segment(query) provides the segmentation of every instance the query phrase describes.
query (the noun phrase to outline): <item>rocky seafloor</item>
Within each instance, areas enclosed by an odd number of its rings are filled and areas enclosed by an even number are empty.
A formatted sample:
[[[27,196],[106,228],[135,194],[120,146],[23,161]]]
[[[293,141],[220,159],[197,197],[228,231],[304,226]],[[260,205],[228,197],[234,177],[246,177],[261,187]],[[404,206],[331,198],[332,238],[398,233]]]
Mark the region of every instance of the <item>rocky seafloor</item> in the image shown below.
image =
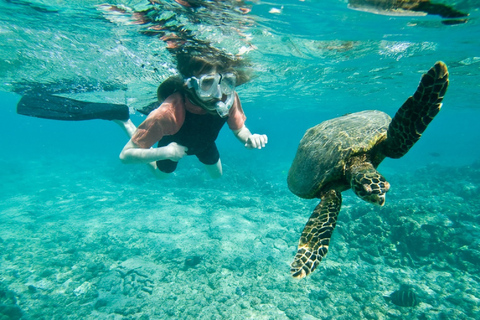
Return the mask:
[[[391,173],[387,176],[392,186],[384,208],[365,203],[349,192],[344,193],[343,206],[327,257],[310,277],[301,281],[290,278],[289,269],[301,230],[318,201],[298,199],[289,192],[285,182],[288,166],[263,170],[259,172],[225,166],[225,176],[217,181],[208,180],[197,163],[187,164],[171,179],[162,182],[146,176],[147,171],[133,166],[111,165],[110,160],[89,158],[27,161],[2,160],[2,189],[0,195],[0,319],[345,319],[480,319],[480,163],[459,167],[428,166],[409,173]],[[399,307],[384,298],[402,285],[411,285],[420,303],[414,307]]]

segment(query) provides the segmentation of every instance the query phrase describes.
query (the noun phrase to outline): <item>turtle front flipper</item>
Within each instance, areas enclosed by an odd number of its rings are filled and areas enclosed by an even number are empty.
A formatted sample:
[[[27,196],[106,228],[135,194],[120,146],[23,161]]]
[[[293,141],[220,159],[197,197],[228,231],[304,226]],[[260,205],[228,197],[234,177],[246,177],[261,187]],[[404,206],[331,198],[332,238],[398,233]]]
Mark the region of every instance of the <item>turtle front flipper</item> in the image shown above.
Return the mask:
[[[291,265],[291,273],[294,278],[302,278],[313,272],[320,262],[323,257],[327,254],[331,236],[335,227],[342,200],[340,191],[330,190],[321,198],[321,202],[317,205],[309,219],[301,235],[297,253]]]
[[[392,120],[387,132],[387,139],[385,142],[385,155],[392,158],[399,158],[406,154],[413,145],[418,141],[428,125],[438,113],[442,105],[442,101],[447,89],[449,83],[447,66],[442,62],[437,62],[429,71],[422,76],[420,83],[414,95],[408,98],[398,111]]]
[[[409,10],[416,11],[425,12],[431,15],[438,15],[444,18],[457,18],[466,17],[470,14],[463,12],[459,11],[450,6],[442,4],[431,3],[429,0],[424,2],[420,2]]]

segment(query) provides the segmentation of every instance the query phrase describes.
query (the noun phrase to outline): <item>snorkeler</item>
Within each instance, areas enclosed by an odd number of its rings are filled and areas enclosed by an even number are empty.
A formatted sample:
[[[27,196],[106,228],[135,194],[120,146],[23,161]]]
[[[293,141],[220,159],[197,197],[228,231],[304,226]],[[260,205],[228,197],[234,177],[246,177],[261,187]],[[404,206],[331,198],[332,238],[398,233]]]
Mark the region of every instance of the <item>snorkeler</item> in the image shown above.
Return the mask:
[[[159,102],[163,100],[160,106],[151,112],[137,129],[130,120],[124,121],[118,120],[114,121],[123,126],[131,138],[120,153],[120,159],[125,163],[154,163],[160,172],[159,177],[166,177],[176,169],[179,160],[188,155],[195,155],[204,165],[212,178],[219,178],[222,174],[222,167],[219,153],[215,142],[222,127],[226,122],[237,138],[249,149],[261,149],[268,143],[267,135],[252,134],[245,124],[246,117],[242,109],[239,98],[235,90],[238,80],[244,82],[238,71],[233,67],[234,60],[221,56],[204,54],[200,55],[177,54],[177,66],[181,77],[172,77],[159,86],[158,93]],[[157,148],[151,147],[158,142]]]
[[[240,69],[235,67],[239,65],[239,61],[216,52],[210,53],[200,50],[201,54],[176,54],[177,66],[180,76],[172,76],[162,83],[157,90],[158,103],[137,111],[148,115],[137,129],[129,117],[128,105],[86,102],[40,92],[26,93],[17,104],[17,113],[41,118],[71,121],[97,119],[111,120],[120,125],[130,138],[120,154],[121,161],[125,163],[147,163],[158,178],[165,178],[176,169],[179,160],[188,155],[195,155],[204,165],[212,178],[222,177],[222,167],[218,150],[215,141],[225,122],[240,141],[249,149],[261,149],[269,142],[266,135],[252,134],[245,124],[246,117],[235,89],[239,85],[248,81],[248,76]],[[158,142],[157,148],[151,147]]]

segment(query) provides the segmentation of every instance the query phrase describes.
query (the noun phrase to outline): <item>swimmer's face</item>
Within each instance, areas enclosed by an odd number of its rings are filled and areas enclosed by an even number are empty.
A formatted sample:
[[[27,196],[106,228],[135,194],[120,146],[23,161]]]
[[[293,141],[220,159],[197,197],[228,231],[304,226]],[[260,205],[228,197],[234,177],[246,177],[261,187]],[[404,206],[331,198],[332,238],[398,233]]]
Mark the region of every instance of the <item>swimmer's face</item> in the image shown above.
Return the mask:
[[[236,75],[232,73],[219,73],[216,68],[212,68],[205,72],[199,73],[190,78],[193,91],[200,100],[205,103],[207,107],[211,106],[213,111],[217,102],[221,101],[225,102],[230,94],[234,93],[236,82]]]

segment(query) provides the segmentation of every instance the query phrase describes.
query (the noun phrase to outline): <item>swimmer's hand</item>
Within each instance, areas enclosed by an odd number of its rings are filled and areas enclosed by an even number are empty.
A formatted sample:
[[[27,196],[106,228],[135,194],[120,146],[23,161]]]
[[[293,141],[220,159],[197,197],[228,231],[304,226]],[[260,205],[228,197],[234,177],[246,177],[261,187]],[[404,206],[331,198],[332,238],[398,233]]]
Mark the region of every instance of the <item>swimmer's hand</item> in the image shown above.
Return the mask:
[[[262,135],[258,134],[252,134],[249,129],[245,126],[243,126],[243,127],[237,130],[233,130],[234,135],[243,143],[246,148],[251,149],[259,149],[263,148],[267,144],[268,140],[267,136],[263,134]]]
[[[177,162],[185,156],[187,155],[188,148],[179,144],[175,142],[171,142],[171,143],[164,147],[164,148],[168,150],[168,159]]]
[[[268,139],[266,135],[265,134],[259,135],[261,134],[251,134],[247,139],[246,144],[245,142],[245,147],[249,149],[260,149],[264,148],[267,143],[268,143]]]

